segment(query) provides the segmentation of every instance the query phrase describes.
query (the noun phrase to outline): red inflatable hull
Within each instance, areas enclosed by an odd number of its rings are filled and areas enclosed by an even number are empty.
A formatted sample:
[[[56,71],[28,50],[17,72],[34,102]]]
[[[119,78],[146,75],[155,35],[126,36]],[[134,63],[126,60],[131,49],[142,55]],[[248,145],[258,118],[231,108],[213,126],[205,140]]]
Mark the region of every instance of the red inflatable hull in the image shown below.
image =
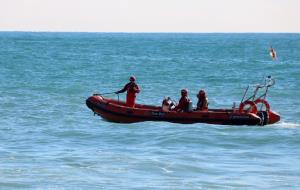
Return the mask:
[[[274,112],[270,111],[267,115],[265,114],[241,113],[237,110],[227,109],[210,109],[207,111],[178,112],[174,111],[167,111],[169,112],[162,111],[161,107],[155,106],[136,104],[134,108],[126,107],[125,102],[120,101],[103,97],[101,96],[96,95],[89,97],[86,101],[87,106],[96,114],[100,116],[104,119],[108,121],[120,123],[130,123],[148,121],[163,121],[177,123],[186,123],[184,124],[197,123],[222,124],[227,125],[262,125],[271,124],[276,122],[280,120],[280,116]],[[265,115],[265,117],[260,117],[260,115]]]

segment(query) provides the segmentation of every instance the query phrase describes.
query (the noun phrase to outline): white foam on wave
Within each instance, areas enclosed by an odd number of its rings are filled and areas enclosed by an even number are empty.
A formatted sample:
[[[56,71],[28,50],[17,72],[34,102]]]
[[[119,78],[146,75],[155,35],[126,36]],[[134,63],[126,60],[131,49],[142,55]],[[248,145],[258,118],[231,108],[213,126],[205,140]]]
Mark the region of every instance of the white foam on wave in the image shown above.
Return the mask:
[[[161,169],[166,173],[173,173],[175,171],[169,170],[166,168],[162,167],[159,169]]]
[[[277,126],[285,128],[300,128],[300,123],[285,122],[281,122],[275,125],[277,125]]]

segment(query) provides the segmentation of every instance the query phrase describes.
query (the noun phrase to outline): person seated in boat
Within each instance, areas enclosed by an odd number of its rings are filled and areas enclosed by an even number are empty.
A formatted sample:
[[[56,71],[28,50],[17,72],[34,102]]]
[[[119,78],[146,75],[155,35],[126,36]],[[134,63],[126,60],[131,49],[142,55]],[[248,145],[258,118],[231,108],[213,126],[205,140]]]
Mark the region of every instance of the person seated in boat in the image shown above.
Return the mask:
[[[134,107],[135,106],[136,94],[140,92],[139,86],[137,85],[135,81],[136,81],[136,78],[133,76],[132,75],[129,79],[130,82],[126,84],[123,88],[124,89],[118,90],[120,91],[115,92],[116,94],[123,93],[126,91],[127,91],[126,102],[126,106],[130,107]]]
[[[180,112],[188,112],[189,110],[190,98],[189,100],[188,94],[188,90],[186,89],[182,89],[181,92],[181,97],[179,101],[179,103],[174,109],[175,111]]]
[[[197,106],[196,110],[205,111],[203,110],[208,110],[208,99],[204,90],[200,90],[198,94],[197,95],[198,100],[197,105]]]
[[[162,103],[162,111],[169,111],[173,109],[176,105],[175,104],[170,97],[167,97],[166,99],[165,97]]]

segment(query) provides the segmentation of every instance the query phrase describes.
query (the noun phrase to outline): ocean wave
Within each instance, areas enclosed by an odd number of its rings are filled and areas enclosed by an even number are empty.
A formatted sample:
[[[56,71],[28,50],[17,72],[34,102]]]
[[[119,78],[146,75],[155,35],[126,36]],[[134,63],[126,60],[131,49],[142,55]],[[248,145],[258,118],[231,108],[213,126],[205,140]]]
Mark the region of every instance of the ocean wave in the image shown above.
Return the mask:
[[[274,126],[276,126],[286,128],[300,128],[300,123],[286,122],[282,121],[284,122],[279,122],[278,124],[274,124]]]

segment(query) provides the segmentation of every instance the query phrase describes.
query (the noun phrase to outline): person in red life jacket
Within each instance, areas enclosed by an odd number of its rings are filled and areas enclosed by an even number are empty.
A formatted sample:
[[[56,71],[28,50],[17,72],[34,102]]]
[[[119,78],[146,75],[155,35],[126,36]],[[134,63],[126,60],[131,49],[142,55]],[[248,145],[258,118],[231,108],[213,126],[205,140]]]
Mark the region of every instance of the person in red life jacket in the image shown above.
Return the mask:
[[[208,99],[204,90],[200,90],[198,94],[197,95],[198,99],[197,106],[196,110],[202,110],[200,111],[208,110]]]
[[[184,112],[188,112],[188,109],[190,100],[188,96],[188,90],[186,89],[182,89],[181,92],[181,97],[178,104],[174,109],[174,110],[179,112],[183,111]]]
[[[127,91],[126,102],[126,106],[130,107],[134,107],[135,106],[136,94],[140,92],[139,86],[135,83],[136,79],[134,76],[131,76],[129,79],[130,82],[125,85],[124,88],[114,93],[116,93],[116,94],[125,92],[126,91]]]

